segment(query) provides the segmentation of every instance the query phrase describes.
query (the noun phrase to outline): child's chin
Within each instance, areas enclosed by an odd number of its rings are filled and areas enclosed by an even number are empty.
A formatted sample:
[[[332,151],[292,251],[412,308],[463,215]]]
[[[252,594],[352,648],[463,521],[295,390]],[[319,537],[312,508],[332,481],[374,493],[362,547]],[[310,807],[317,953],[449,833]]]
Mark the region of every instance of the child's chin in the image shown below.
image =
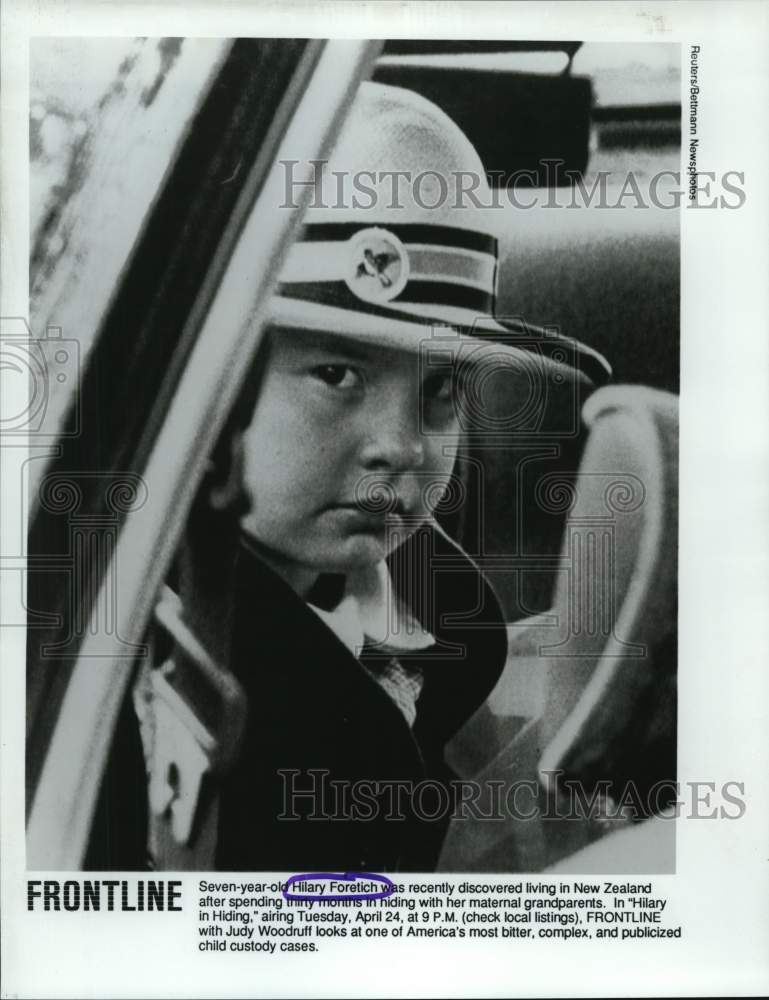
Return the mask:
[[[385,558],[390,550],[384,538],[373,535],[358,535],[353,537],[348,537],[335,553],[329,557],[329,570],[336,572],[348,572],[375,565]]]
[[[376,531],[347,532],[326,536],[323,543],[315,550],[311,565],[325,572],[346,573],[376,565],[389,555],[392,550],[404,542],[413,530],[410,526],[394,532]]]

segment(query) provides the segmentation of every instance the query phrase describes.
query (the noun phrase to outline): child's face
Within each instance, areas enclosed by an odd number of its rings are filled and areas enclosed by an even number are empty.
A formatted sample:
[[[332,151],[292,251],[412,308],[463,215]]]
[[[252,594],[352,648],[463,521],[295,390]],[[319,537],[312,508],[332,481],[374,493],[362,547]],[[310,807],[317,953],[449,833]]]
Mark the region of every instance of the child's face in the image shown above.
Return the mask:
[[[459,435],[450,374],[420,367],[418,354],[330,336],[281,331],[270,334],[264,377],[252,422],[245,435],[245,480],[253,505],[244,522],[245,528],[281,562],[314,572],[345,572],[378,562],[432,513],[450,476],[455,459]],[[362,511],[360,503],[373,495],[388,496],[390,513]]]

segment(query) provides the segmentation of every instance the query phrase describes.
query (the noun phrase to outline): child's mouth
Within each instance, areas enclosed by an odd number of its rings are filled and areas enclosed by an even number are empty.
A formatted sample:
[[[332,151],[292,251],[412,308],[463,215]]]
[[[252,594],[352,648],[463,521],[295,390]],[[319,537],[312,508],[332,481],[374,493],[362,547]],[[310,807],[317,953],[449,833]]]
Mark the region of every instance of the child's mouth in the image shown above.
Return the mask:
[[[368,518],[382,520],[389,518],[405,519],[409,514],[409,510],[402,500],[398,499],[385,504],[375,500],[369,503],[363,502],[353,502],[334,505],[332,509],[354,512]]]
[[[371,532],[380,535],[386,532],[389,527],[398,527],[403,524],[407,516],[407,510],[403,504],[396,504],[394,508],[380,509],[369,509],[359,504],[352,503],[336,505],[329,509],[339,514],[348,527],[358,531]]]

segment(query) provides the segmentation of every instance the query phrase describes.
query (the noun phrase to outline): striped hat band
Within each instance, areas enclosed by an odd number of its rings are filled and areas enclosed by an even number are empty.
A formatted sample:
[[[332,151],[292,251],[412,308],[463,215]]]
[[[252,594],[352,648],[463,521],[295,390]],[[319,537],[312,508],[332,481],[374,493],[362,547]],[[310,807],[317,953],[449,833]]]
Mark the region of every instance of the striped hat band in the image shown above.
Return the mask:
[[[281,275],[279,291],[281,295],[351,309],[379,307],[407,310],[410,305],[466,309],[480,315],[494,316],[497,263],[497,241],[493,236],[477,231],[432,224],[394,224],[386,227],[324,222],[307,224],[299,242],[293,245]]]

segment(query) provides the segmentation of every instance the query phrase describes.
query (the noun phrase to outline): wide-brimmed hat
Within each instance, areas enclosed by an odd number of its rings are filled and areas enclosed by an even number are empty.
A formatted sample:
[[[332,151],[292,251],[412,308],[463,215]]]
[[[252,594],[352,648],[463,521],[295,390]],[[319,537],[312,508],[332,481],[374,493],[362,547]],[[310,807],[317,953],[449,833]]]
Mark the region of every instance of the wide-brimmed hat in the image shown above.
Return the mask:
[[[271,308],[271,322],[280,327],[329,333],[414,351],[438,337],[442,343],[470,349],[472,358],[507,357],[525,365],[602,384],[612,375],[610,365],[598,352],[552,328],[535,325],[549,318],[495,316],[499,246],[493,226],[496,217],[484,168],[471,142],[453,121],[433,103],[410,90],[366,82],[360,88],[329,160],[315,162],[309,172],[310,198],[301,235],[289,252]],[[287,194],[293,194],[298,164],[287,164]]]

